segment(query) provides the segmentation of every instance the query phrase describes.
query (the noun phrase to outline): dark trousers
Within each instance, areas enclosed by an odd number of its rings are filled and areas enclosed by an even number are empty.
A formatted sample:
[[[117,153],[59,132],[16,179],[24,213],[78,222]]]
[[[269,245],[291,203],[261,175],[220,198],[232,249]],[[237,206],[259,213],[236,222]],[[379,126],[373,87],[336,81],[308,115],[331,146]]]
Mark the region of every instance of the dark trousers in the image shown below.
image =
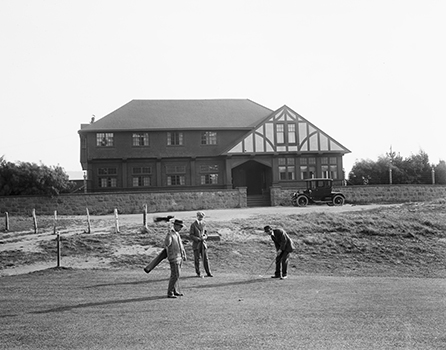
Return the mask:
[[[209,276],[211,273],[209,263],[209,261],[206,248],[203,249],[201,245],[199,245],[197,249],[194,249],[194,258],[195,270],[197,275],[200,275],[200,255],[202,259],[205,271]]]
[[[170,265],[171,273],[169,281],[167,294],[169,295],[173,295],[180,292],[179,289],[180,268],[180,263],[174,262],[170,262]]]
[[[288,252],[282,251],[282,253],[276,257],[276,265],[275,276],[279,277],[286,276],[287,276],[288,263],[289,261],[290,256],[290,252]]]

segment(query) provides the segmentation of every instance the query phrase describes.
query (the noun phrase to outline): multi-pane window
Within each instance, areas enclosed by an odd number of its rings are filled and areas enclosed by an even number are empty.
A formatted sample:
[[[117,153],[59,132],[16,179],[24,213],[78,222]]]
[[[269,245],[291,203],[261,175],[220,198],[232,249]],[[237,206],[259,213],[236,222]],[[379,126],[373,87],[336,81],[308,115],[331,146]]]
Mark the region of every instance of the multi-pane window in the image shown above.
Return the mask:
[[[179,146],[183,145],[183,133],[181,132],[168,132],[167,135],[167,145],[172,146]]]
[[[166,167],[167,181],[167,185],[170,186],[177,186],[181,185],[181,186],[185,185],[185,180],[186,166],[182,165],[168,165]]]
[[[133,187],[146,187],[151,186],[151,178],[148,176],[133,176],[132,179],[132,183]]]
[[[98,183],[99,187],[103,188],[106,187],[117,187],[117,177],[116,179],[117,172],[117,168],[110,168],[105,167],[101,168],[98,168]]]
[[[276,133],[277,143],[281,144],[285,143],[285,139],[284,124],[276,124]]]
[[[204,145],[216,145],[217,143],[217,132],[203,132],[201,135],[201,144]]]
[[[132,183],[133,187],[146,187],[151,186],[151,177],[152,171],[151,167],[133,167],[132,170]]]
[[[151,174],[152,172],[152,171],[151,167],[133,167],[132,169],[132,173],[135,174]]]
[[[183,175],[168,175],[167,178],[167,185],[170,186],[185,185],[185,176]]]
[[[218,174],[203,174],[205,175],[201,175],[201,185],[216,184],[218,184]]]
[[[296,143],[296,124],[290,124],[292,123],[288,124],[287,123],[288,135],[288,143]]]
[[[316,171],[315,167],[308,166],[304,165],[303,167],[301,164],[300,169],[300,177],[303,181],[303,179],[307,179],[314,178],[316,173]]]
[[[280,180],[294,180],[295,178],[295,159],[293,158],[280,158],[278,159],[279,167],[279,176]]]
[[[183,165],[169,165],[171,166],[166,166],[166,173],[170,174],[174,173],[175,174],[181,174],[186,172],[186,167]]]
[[[201,165],[200,168],[200,181],[201,185],[216,184],[218,184],[218,165],[216,164],[209,164],[207,165]]]
[[[117,168],[98,168],[98,174],[101,175],[116,175],[117,173]]]
[[[96,134],[97,146],[104,147],[112,147],[114,143],[114,134],[112,133],[98,133]]]
[[[208,173],[214,172],[218,172],[219,169],[217,164],[212,164],[208,165],[201,165],[200,168],[200,172],[210,172]]]
[[[117,179],[113,177],[100,177],[99,180],[99,187],[103,188],[106,187],[117,187]]]
[[[294,144],[297,142],[296,133],[296,124],[292,123],[279,123],[277,124],[276,125],[276,135],[277,143],[279,144],[290,143]]]
[[[132,138],[132,142],[133,146],[148,146],[149,144],[149,134],[147,133],[133,133]]]
[[[311,158],[300,158],[300,179],[305,179],[314,178],[316,175],[316,170],[315,166],[314,166],[316,162],[314,157],[309,157]]]
[[[338,173],[337,158],[335,157],[322,157],[321,160],[321,167],[322,177],[326,178],[337,179],[338,177]]]

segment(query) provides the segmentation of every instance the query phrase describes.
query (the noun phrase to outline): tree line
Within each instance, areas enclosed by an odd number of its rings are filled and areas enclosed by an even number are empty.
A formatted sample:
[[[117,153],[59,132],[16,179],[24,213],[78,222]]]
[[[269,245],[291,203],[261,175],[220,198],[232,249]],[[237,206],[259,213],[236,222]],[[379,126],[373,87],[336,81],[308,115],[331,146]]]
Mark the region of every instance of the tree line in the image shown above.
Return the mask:
[[[391,151],[379,157],[377,161],[369,160],[364,160],[356,161],[351,170],[348,177],[348,183],[354,185],[381,184],[433,184],[446,184],[446,164],[444,160],[440,160],[438,165],[430,164],[428,154],[421,149],[418,154],[413,154],[405,159],[398,153]]]
[[[0,196],[17,195],[34,195],[55,196],[61,193],[67,193],[72,191],[75,186],[73,182],[69,180],[69,176],[61,166],[47,166],[43,164],[39,164],[27,162],[19,162],[15,163],[6,161],[3,156],[0,159]]]

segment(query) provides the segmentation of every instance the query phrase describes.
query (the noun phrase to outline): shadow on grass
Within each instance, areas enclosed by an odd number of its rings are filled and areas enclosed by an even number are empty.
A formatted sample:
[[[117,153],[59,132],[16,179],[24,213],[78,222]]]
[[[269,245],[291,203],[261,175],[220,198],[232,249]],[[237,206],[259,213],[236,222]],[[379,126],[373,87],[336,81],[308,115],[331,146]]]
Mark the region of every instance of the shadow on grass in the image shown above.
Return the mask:
[[[152,296],[154,297],[149,297],[135,298],[123,300],[115,300],[99,302],[95,302],[79,304],[78,305],[66,306],[45,310],[37,311],[30,312],[29,314],[44,314],[56,312],[62,312],[77,309],[89,307],[101,306],[130,303],[136,302],[149,301],[157,300],[167,298],[164,296]]]
[[[145,297],[120,300],[112,300],[108,301],[84,303],[75,305],[59,307],[45,310],[29,312],[29,314],[45,314],[69,311],[76,309],[91,307],[112,305],[138,302],[153,301],[167,298],[164,296],[153,296],[151,297]],[[222,287],[262,283],[267,280],[261,277],[252,279],[230,282],[219,283],[188,286],[188,289],[218,288]],[[87,287],[87,288],[91,288],[104,286],[127,285],[166,281],[166,279],[156,279],[158,280],[146,281],[140,281],[120,283],[110,284],[105,284]],[[194,276],[188,276],[185,279],[197,278]],[[8,317],[16,316],[18,315],[4,315]]]
[[[209,284],[208,283],[201,285],[197,285],[189,286],[187,287],[191,289],[210,288],[214,288],[230,286],[242,285],[255,283],[262,282],[269,280],[262,277],[257,277],[252,279],[238,281]],[[147,280],[111,283],[100,284],[84,287],[86,289],[101,287],[106,287],[124,285],[135,285],[148,284],[162,282],[168,282],[170,278],[163,278],[161,279],[157,279]],[[183,280],[192,280],[200,281],[204,280],[195,276],[185,276],[180,278],[180,283],[182,279]],[[209,280],[206,276],[204,279]],[[214,278],[218,280],[218,278],[212,277]]]

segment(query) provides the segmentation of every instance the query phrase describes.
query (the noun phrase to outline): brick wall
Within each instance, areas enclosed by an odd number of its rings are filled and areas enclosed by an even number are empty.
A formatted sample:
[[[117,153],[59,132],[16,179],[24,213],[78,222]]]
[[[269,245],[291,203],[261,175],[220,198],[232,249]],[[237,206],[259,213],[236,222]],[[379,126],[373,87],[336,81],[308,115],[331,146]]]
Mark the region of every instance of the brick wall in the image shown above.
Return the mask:
[[[111,214],[116,207],[119,213],[125,214],[142,213],[144,204],[148,205],[148,212],[157,212],[180,211],[207,209],[237,208],[246,207],[246,187],[233,190],[193,191],[130,193],[73,194],[54,197],[26,196],[8,196],[0,197],[0,213],[7,212],[12,215],[31,215],[32,209],[36,209],[36,213],[42,215],[52,215],[56,209],[59,215],[84,215],[87,207],[91,215]]]

